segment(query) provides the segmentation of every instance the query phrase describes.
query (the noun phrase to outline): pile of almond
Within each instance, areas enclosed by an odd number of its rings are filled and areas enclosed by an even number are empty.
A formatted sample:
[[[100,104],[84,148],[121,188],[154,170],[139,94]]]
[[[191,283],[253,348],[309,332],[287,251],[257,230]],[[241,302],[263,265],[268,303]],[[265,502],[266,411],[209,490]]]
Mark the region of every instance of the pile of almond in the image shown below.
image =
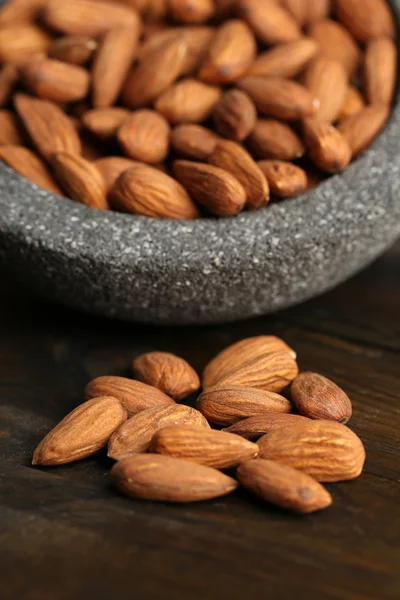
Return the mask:
[[[196,372],[184,359],[166,352],[149,352],[133,360],[133,379],[114,376],[97,377],[88,384],[84,393],[86,401],[70,413],[43,439],[34,452],[32,464],[46,466],[58,465],[88,457],[107,445],[109,457],[117,461],[111,471],[113,482],[122,491],[135,498],[168,502],[190,502],[210,499],[228,494],[241,485],[268,502],[298,513],[309,513],[328,507],[332,502],[331,495],[319,482],[336,482],[354,479],[362,472],[366,453],[361,440],[345,424],[351,417],[352,407],[348,396],[335,383],[320,375],[310,372],[299,373],[294,351],[282,340],[273,336],[260,336],[243,340],[221,351],[205,368],[201,382]],[[197,400],[197,409],[179,403],[197,390],[204,388]]]
[[[371,143],[388,119],[396,77],[397,49],[394,40],[397,27],[385,0],[12,0],[0,12],[0,159],[38,185],[96,209],[109,209],[157,218],[192,219],[210,215],[225,217],[266,206],[271,199],[291,198],[315,186],[329,174],[340,172]]]

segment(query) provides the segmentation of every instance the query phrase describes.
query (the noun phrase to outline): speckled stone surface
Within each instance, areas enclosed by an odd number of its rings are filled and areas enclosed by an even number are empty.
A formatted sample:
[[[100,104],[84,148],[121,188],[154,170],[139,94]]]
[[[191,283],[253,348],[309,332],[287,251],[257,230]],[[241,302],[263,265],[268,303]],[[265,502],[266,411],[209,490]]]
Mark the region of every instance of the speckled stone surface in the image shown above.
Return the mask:
[[[296,199],[276,204],[262,210],[225,220],[167,221],[96,211],[50,194],[31,184],[0,163],[0,256],[13,274],[38,293],[55,301],[91,312],[117,318],[163,324],[222,322],[258,315],[284,308],[321,293],[343,281],[368,264],[393,243],[400,233],[400,107],[399,98],[387,128],[367,152],[342,174],[329,179],[314,190]]]

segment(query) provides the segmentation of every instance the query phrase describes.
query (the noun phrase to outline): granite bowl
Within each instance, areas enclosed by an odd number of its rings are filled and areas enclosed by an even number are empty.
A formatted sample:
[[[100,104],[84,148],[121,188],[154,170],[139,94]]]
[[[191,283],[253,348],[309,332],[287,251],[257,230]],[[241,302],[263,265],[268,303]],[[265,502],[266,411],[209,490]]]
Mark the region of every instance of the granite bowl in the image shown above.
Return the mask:
[[[91,209],[47,192],[28,182],[0,162],[0,256],[13,275],[40,295],[57,302],[97,314],[126,320],[162,324],[197,324],[231,321],[276,311],[318,295],[342,282],[367,265],[392,244],[400,233],[400,104],[398,91],[394,111],[384,131],[368,150],[342,174],[332,177],[313,190],[295,199],[274,204],[264,209],[228,219],[202,219],[195,221],[158,220]],[[397,14],[400,9],[400,0],[392,3]]]

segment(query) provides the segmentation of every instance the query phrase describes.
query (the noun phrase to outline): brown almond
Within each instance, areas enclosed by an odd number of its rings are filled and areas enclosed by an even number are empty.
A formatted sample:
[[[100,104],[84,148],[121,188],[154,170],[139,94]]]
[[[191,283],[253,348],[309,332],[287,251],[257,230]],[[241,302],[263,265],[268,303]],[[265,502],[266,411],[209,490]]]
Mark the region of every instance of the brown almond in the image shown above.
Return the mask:
[[[290,198],[298,195],[304,192],[307,188],[307,174],[303,169],[289,162],[277,160],[262,160],[257,163],[266,177],[270,187],[271,193],[282,198]]]
[[[249,75],[265,77],[285,77],[290,78],[298,75],[317,54],[319,50],[318,44],[315,40],[305,37],[293,42],[276,46],[258,55],[249,72]]]
[[[364,70],[364,84],[366,97],[369,104],[391,104],[395,87],[397,74],[397,49],[395,44],[391,38],[375,38],[369,42],[366,52]]]
[[[305,24],[308,14],[308,0],[279,0],[282,7],[289,12],[299,25],[301,28]]]
[[[208,420],[215,425],[222,426],[227,426],[252,416],[273,413],[289,413],[292,408],[290,401],[276,393],[261,389],[233,384],[233,385],[221,383],[216,387],[202,393],[197,400],[197,408]]]
[[[350,163],[352,156],[352,151],[346,139],[334,126],[327,122],[323,122],[316,118],[303,120],[303,130],[304,138],[309,150],[309,155],[311,159],[321,170],[331,173],[337,173],[343,171]]]
[[[339,115],[348,90],[348,80],[347,75],[341,63],[337,61],[323,57],[314,60],[308,67],[304,75],[304,84],[308,89],[314,98],[318,99],[319,105],[316,115],[321,121],[331,122],[335,122]]]
[[[0,29],[0,62],[5,63],[10,62],[16,64],[23,64],[37,55],[43,56],[49,47],[50,41],[48,34],[34,24],[24,23],[12,25]]]
[[[3,65],[0,69],[0,107],[6,106],[9,102],[14,89],[19,77],[17,66],[10,63]]]
[[[381,131],[386,123],[390,112],[390,107],[387,105],[372,105],[366,107],[354,115],[341,122],[338,128],[349,144],[352,150],[353,158],[357,156],[368,147],[375,138]]]
[[[129,416],[133,416],[143,410],[157,406],[162,406],[175,405],[174,400],[155,387],[146,384],[142,382],[122,377],[112,376],[102,376],[94,379],[87,384],[84,393],[85,400],[101,396],[111,396],[118,399],[127,411]]]
[[[207,421],[201,413],[195,409],[184,405],[176,405],[162,407],[158,406],[143,410],[129,419],[118,429],[115,432],[109,441],[108,448],[108,456],[118,460],[129,454],[147,452],[153,437],[156,432],[164,427],[171,425],[184,424],[209,429],[209,425]]]
[[[173,85],[160,95],[155,104],[155,109],[161,114],[170,122],[174,124],[185,123],[198,123],[206,120],[212,112],[221,95],[221,91],[219,87],[209,85],[194,79],[184,79]]]
[[[255,59],[257,50],[256,43],[253,33],[245,22],[238,19],[233,19],[225,22],[218,30],[200,67],[198,74],[199,78],[210,83],[226,83],[235,81],[247,73]]]
[[[92,69],[92,90],[93,106],[96,108],[104,108],[112,106],[118,98],[134,58],[140,34],[140,24],[139,19],[136,19],[134,24],[116,26],[108,30],[101,42],[95,57]]]
[[[319,103],[311,93],[303,86],[293,81],[282,78],[274,77],[261,77],[249,76],[242,79],[238,82],[238,87],[247,93],[253,101],[260,112],[265,115],[284,120],[296,120],[313,115],[319,107]]]
[[[118,132],[118,139],[123,151],[127,156],[136,160],[148,163],[157,163],[163,161],[168,154],[170,129],[167,121],[163,116],[152,110],[143,109],[133,112],[123,123]]]
[[[292,359],[296,360],[296,353],[281,339],[275,336],[258,336],[243,339],[227,347],[218,354],[208,363],[203,372],[202,377],[202,386],[205,391],[217,385],[220,380],[237,371],[250,362],[263,356],[275,352],[286,351]]]
[[[109,140],[114,137],[122,125],[131,115],[130,111],[121,107],[116,106],[102,109],[87,110],[82,117],[82,123],[88,130],[101,140]]]
[[[106,196],[106,184],[101,174],[93,163],[78,155],[71,154],[66,152],[58,152],[53,155],[52,164],[57,181],[68,196],[72,199],[80,203],[93,208],[104,210],[109,208]]]
[[[339,23],[331,19],[323,19],[313,23],[308,30],[309,37],[316,41],[319,47],[319,55],[329,59],[337,61],[342,64],[347,74],[351,77],[356,73],[361,63],[362,55],[361,51],[356,42],[348,30]]]
[[[60,190],[44,163],[30,150],[22,146],[14,145],[5,145],[0,147],[0,159],[6,164],[28,180],[45,189],[58,195],[62,195]]]
[[[173,425],[159,430],[153,437],[149,451],[155,453],[183,459],[219,469],[233,468],[244,461],[256,458],[258,451],[257,445],[237,435],[209,429],[180,425]]]
[[[237,470],[237,478],[242,485],[256,495],[275,505],[299,514],[309,514],[329,507],[332,503],[332,497],[324,487],[309,475],[285,465],[268,460],[261,459],[254,461],[248,461],[241,464]]]
[[[171,148],[180,155],[193,160],[202,161],[207,160],[209,155],[214,151],[219,138],[210,130],[198,125],[190,124],[184,124],[174,128],[171,134],[170,139]]]
[[[54,40],[49,48],[48,56],[53,59],[75,65],[82,66],[87,64],[92,57],[98,46],[97,41],[88,36],[75,36],[65,36]]]
[[[350,86],[347,93],[339,115],[338,117],[338,121],[341,122],[350,117],[356,114],[362,110],[365,106],[365,102],[363,97],[358,89],[354,86]]]
[[[6,25],[15,24],[27,23],[35,21],[44,5],[45,5],[47,0],[11,0],[1,7],[0,14],[0,25],[2,28]]]
[[[88,95],[90,80],[88,72],[82,67],[61,62],[56,60],[46,59],[47,60],[33,61],[27,64],[20,70],[22,82],[27,89],[40,98],[59,103],[75,102],[83,99]]]
[[[323,19],[328,17],[331,13],[332,9],[332,0],[307,0],[307,4],[306,25]]]
[[[257,440],[268,433],[277,429],[295,425],[308,421],[306,417],[296,414],[280,412],[269,412],[264,414],[259,414],[239,421],[233,424],[224,430],[231,433],[234,433],[250,440]]]
[[[182,358],[171,353],[163,352],[151,352],[141,355],[134,359],[132,366],[134,375],[137,379],[155,387],[176,400],[182,400],[192,393],[198,390],[200,386],[200,380],[194,369]]]
[[[356,434],[344,425],[334,421],[322,420],[310,421],[309,422],[273,431],[262,437],[258,442],[260,449],[259,457],[273,460],[300,470],[313,477],[318,481],[333,482],[349,480],[358,477],[362,471],[365,459],[365,451],[362,443]]]
[[[158,218],[181,219],[195,219],[200,216],[197,208],[188,195],[186,191],[176,180],[152,167],[142,165],[129,169],[121,174],[110,193],[110,199],[113,207],[124,212]]]
[[[230,173],[240,182],[244,189],[247,197],[246,204],[247,208],[252,209],[257,209],[267,204],[270,196],[268,183],[264,175],[249,153],[241,146],[235,142],[227,140],[219,140],[214,151],[208,158],[209,163]]]
[[[233,216],[239,213],[243,209],[246,202],[246,193],[243,187],[235,177],[223,169],[208,164],[183,160],[174,161],[173,168],[174,175],[177,179],[188,191],[193,198],[208,210],[211,214],[222,217]]]
[[[123,157],[115,156],[109,156],[107,157],[99,158],[93,162],[102,175],[107,187],[107,193],[110,192],[120,175],[129,169],[136,166],[141,166],[142,163]]]
[[[360,0],[336,0],[336,17],[350,32],[355,38],[362,42],[367,42],[376,37],[385,36],[393,38],[395,37],[396,28],[391,10],[386,0],[365,0],[361,3]]]
[[[14,96],[14,102],[15,108],[25,127],[33,143],[39,152],[46,160],[50,161],[54,152],[68,152],[79,155],[81,151],[81,143],[77,132],[70,118],[55,104],[49,101],[30,97],[24,94],[19,93]]]
[[[116,486],[123,492],[135,498],[155,501],[181,503],[200,501],[211,499],[229,494],[238,487],[237,481],[215,469],[183,460],[160,455],[144,454],[130,457],[116,463],[110,473]]]
[[[274,45],[282,43],[289,43],[298,39],[301,37],[301,31],[299,25],[289,12],[282,7],[276,0],[238,0],[238,10],[240,15],[251,27],[260,42],[267,45]]]
[[[254,104],[246,93],[237,89],[233,89],[225,92],[215,107],[213,113],[214,124],[219,134],[222,136],[238,142],[245,140],[253,130],[255,126],[257,117],[257,112]]]
[[[168,4],[171,17],[178,23],[189,24],[197,24],[202,23],[210,19],[214,12],[214,5],[213,0],[168,0]]]
[[[83,403],[66,416],[57,426],[52,429],[40,443],[33,454],[32,465],[50,466],[67,463],[90,456],[105,446],[113,433],[127,418],[127,412],[118,400],[112,397],[98,397]]]
[[[311,372],[303,372],[296,377],[291,386],[291,397],[296,407],[301,415],[314,419],[322,419],[333,420],[343,423],[347,423],[352,414],[352,407],[350,399],[344,391],[333,382],[325,377],[319,374]]]
[[[254,156],[261,159],[274,159],[290,161],[299,159],[304,155],[305,151],[304,145],[300,138],[291,127],[287,124],[274,119],[258,119],[248,141],[250,149]]]
[[[214,0],[215,9],[214,20],[218,22],[223,20],[232,16],[235,10],[237,0]]]
[[[20,129],[19,123],[15,115],[12,111],[2,109],[0,112],[0,146],[9,145],[23,145],[23,135]]]

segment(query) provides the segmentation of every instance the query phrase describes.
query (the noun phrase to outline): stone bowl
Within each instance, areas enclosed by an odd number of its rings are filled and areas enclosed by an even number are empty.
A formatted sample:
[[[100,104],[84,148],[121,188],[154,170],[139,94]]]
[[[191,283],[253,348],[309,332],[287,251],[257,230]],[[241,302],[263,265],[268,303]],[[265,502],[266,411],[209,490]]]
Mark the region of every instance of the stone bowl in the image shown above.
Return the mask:
[[[264,209],[228,219],[202,219],[195,221],[158,220],[91,209],[42,190],[0,163],[0,256],[12,274],[32,290],[51,300],[89,312],[125,320],[161,324],[196,324],[224,322],[260,315],[288,307],[329,290],[365,267],[392,244],[400,233],[400,99],[397,91],[394,111],[384,131],[368,150],[343,173],[327,180],[311,191],[297,198],[274,204]],[[392,3],[397,15],[400,8],[400,0]]]

